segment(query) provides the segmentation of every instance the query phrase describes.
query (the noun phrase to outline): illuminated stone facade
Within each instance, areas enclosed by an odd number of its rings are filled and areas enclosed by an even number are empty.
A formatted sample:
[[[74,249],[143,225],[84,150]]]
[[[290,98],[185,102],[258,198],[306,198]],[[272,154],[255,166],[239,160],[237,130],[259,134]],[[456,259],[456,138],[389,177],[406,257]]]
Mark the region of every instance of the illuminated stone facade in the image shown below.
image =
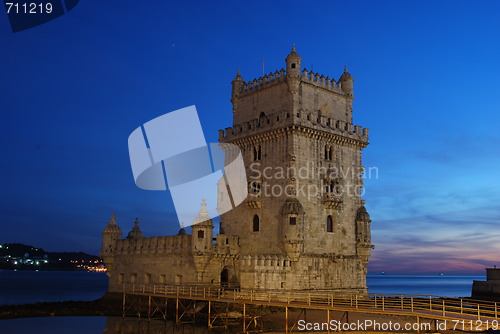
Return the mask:
[[[220,233],[212,238],[213,222],[209,220],[203,202],[198,219],[203,222],[193,225],[191,235],[182,230],[176,236],[138,237],[138,224],[131,238],[121,240],[121,232],[113,218],[103,234],[103,246],[101,254],[108,266],[110,278],[110,291],[120,291],[121,283],[128,282],[159,284],[170,283],[236,284],[242,288],[271,289],[330,289],[344,294],[355,293],[366,293],[366,267],[372,247],[370,237],[370,219],[361,197],[363,186],[361,152],[368,144],[368,130],[352,124],[353,80],[346,68],[338,81],[301,68],[301,59],[294,48],[286,59],[286,68],[245,83],[239,72],[232,83],[233,127],[219,130],[219,142],[239,145],[246,165],[249,195],[243,203],[221,216]]]

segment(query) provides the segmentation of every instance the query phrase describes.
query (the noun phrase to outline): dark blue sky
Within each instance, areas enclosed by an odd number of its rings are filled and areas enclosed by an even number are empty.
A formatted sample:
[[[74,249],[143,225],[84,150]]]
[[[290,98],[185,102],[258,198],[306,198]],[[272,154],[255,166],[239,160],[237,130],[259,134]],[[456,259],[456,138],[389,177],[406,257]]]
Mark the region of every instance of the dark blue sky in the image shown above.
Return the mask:
[[[346,63],[355,80],[354,123],[371,128],[371,145],[365,150],[364,165],[378,167],[378,177],[366,181],[367,207],[372,216],[375,248],[370,266],[371,272],[482,272],[483,267],[499,260],[500,212],[500,133],[499,77],[500,73],[500,2],[494,1],[257,1],[251,2],[83,1],[63,17],[23,32],[11,33],[6,13],[0,11],[0,110],[2,117],[0,173],[2,177],[0,242],[25,242],[53,251],[80,250],[96,254],[100,246],[100,234],[114,209],[125,234],[132,227],[134,218],[139,216],[143,232],[150,236],[177,232],[169,193],[139,190],[134,184],[128,158],[127,137],[137,126],[169,111],[196,104],[207,141],[216,142],[218,129],[231,125],[230,83],[239,67],[246,81],[260,76],[263,56],[267,73],[281,68],[293,42],[303,59],[303,66],[338,79]]]

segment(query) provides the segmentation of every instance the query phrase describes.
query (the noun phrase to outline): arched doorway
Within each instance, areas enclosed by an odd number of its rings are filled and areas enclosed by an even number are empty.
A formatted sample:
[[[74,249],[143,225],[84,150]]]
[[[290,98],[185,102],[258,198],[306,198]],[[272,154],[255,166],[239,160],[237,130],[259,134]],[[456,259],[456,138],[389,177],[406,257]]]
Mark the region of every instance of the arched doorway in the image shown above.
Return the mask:
[[[238,289],[239,287],[239,281],[235,270],[233,266],[225,266],[222,270],[220,274],[220,279],[221,287],[226,288],[234,289]]]
[[[228,287],[229,285],[229,272],[227,268],[224,268],[221,272],[221,280],[220,278],[221,286],[224,287]]]

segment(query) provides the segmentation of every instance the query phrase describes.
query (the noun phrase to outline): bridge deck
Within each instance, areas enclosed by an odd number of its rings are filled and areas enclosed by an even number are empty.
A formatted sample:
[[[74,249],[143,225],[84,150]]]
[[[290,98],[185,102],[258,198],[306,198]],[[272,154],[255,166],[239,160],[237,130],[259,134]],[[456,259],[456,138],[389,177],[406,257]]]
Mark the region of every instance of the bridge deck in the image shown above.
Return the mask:
[[[340,297],[331,290],[297,291],[262,290],[230,288],[223,288],[211,285],[162,285],[124,284],[124,294],[203,301],[284,307],[288,313],[289,308],[352,312],[375,314],[401,315],[433,320],[446,321],[453,325],[477,331],[489,329],[500,329],[497,303],[493,302],[428,295],[388,294],[369,294],[365,296],[354,295]]]

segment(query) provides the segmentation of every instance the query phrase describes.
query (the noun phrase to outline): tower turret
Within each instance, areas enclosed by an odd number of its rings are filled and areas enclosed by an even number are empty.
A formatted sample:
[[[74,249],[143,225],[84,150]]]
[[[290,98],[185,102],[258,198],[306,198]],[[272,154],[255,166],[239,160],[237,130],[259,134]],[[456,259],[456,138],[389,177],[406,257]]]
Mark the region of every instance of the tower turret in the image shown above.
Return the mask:
[[[233,105],[233,112],[235,112],[237,108],[239,94],[245,84],[245,82],[242,77],[239,68],[237,74],[235,77],[232,82],[232,94],[231,101]]]
[[[292,45],[292,49],[291,51],[286,58],[286,73],[288,77],[300,77],[301,73],[301,62],[302,60],[299,54],[297,53],[294,45]]]
[[[193,220],[192,229],[192,246],[193,252],[206,252],[212,250],[212,231],[214,227],[212,222],[206,209],[207,204],[205,203],[205,199],[202,199],[202,203],[200,204],[202,207],[199,212],[197,217]]]
[[[353,98],[353,84],[354,80],[350,73],[348,71],[347,66],[345,66],[344,71],[344,72],[340,78],[339,77],[339,82],[341,86],[342,91],[349,95]]]
[[[288,198],[285,202],[281,209],[282,219],[282,234],[284,249],[286,253],[292,260],[296,261],[303,250],[304,242],[304,219],[305,214],[303,206],[297,198]]]
[[[117,224],[115,220],[115,213],[113,212],[111,216],[111,220],[105,228],[102,234],[102,246],[100,256],[103,257],[112,254],[114,250],[116,244],[116,240],[121,239],[122,237],[122,230]]]
[[[299,110],[300,103],[298,94],[301,81],[301,62],[302,60],[298,53],[297,53],[294,45],[292,45],[292,49],[286,58],[286,74],[289,92],[292,94],[291,99],[291,111],[295,112]]]
[[[371,218],[363,204],[358,210],[356,216],[356,240],[358,248],[358,252],[366,253],[368,254],[359,254],[361,255],[365,255],[369,256],[369,250],[373,247],[371,243],[371,236],[370,229]]]
[[[127,238],[127,239],[140,238],[144,237],[143,232],[140,230],[138,218],[135,219],[134,225],[131,231],[128,233]]]

